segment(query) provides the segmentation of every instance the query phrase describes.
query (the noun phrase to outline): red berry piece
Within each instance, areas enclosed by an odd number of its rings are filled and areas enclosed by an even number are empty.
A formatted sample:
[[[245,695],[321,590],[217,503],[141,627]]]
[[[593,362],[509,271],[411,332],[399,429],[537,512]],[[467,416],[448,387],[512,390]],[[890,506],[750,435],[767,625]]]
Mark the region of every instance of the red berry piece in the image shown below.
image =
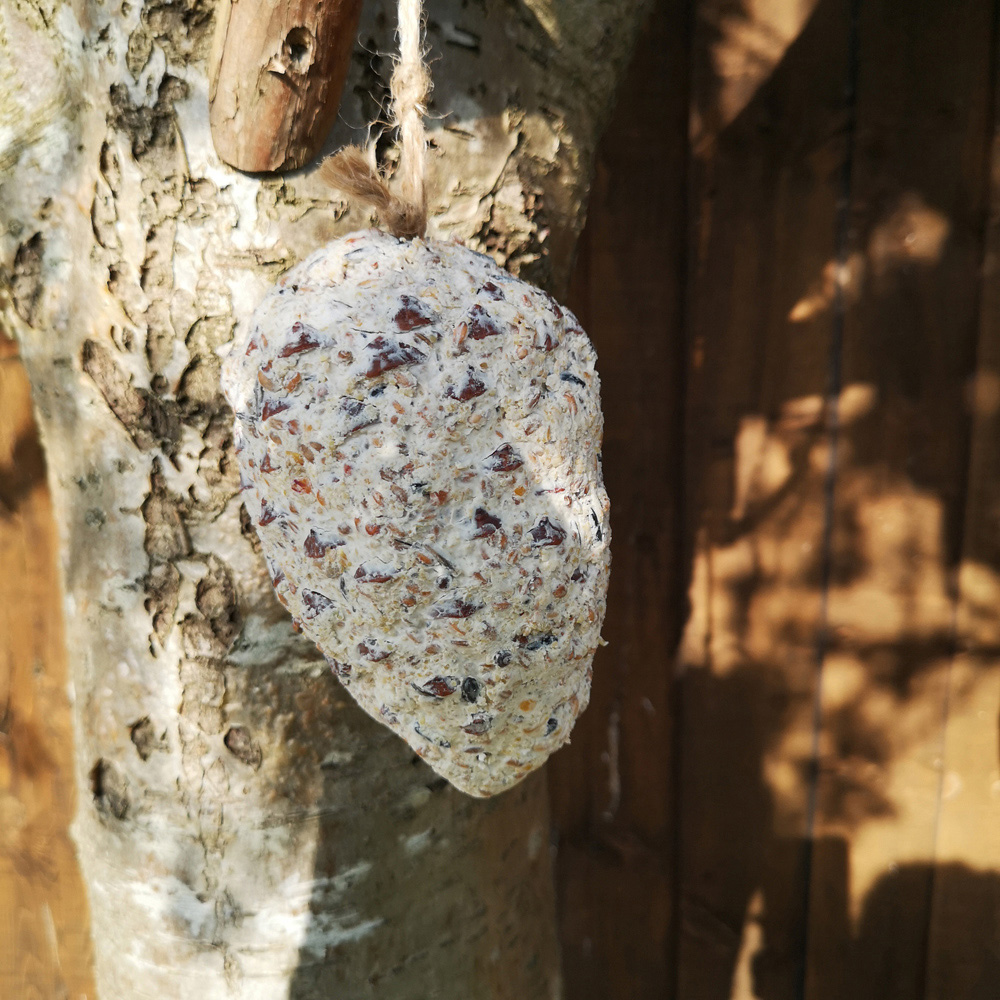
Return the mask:
[[[460,678],[452,676],[436,676],[421,684],[413,683],[412,687],[420,693],[427,696],[437,698],[443,698],[453,694],[460,684]]]
[[[447,618],[456,619],[467,618],[480,609],[482,605],[464,601],[458,597],[436,605],[431,610],[431,617],[436,618]]]
[[[500,472],[507,472],[515,470],[523,465],[523,460],[517,451],[510,444],[504,444],[491,453],[483,462],[484,467],[489,471]]]
[[[495,533],[501,526],[501,519],[490,514],[483,508],[480,507],[475,510],[475,523],[477,529],[473,535],[473,538],[480,538],[487,537]]]
[[[539,547],[560,545],[566,539],[566,532],[557,524],[552,523],[547,517],[543,517],[535,528],[531,529],[530,533],[534,544]]]
[[[433,324],[433,318],[425,311],[423,303],[419,299],[403,293],[400,300],[402,306],[393,318],[397,326],[401,331],[408,331]]]
[[[292,327],[291,332],[295,338],[279,351],[279,357],[284,358],[300,353],[312,350],[321,346],[318,331],[307,325],[297,321]]]
[[[422,352],[410,345],[403,344],[380,335],[367,345],[367,349],[374,352],[365,374],[372,378],[391,370],[423,361],[426,357]]]
[[[320,614],[330,609],[334,606],[334,601],[325,595],[319,592],[307,589],[302,589],[302,598],[307,610],[305,616],[310,619],[316,618]]]
[[[480,340],[501,334],[501,330],[493,319],[480,304],[476,304],[471,310],[468,322],[468,336],[474,340]]]

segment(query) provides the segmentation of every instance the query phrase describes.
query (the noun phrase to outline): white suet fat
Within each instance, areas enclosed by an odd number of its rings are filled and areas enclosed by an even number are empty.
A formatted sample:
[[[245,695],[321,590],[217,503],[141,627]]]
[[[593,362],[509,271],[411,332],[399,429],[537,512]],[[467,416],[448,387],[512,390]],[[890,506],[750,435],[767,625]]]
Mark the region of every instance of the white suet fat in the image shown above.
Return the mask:
[[[277,595],[365,711],[402,736],[439,773],[469,795],[492,796],[522,779],[569,739],[572,725],[589,700],[591,666],[605,610],[610,560],[609,504],[600,468],[602,421],[594,349],[573,315],[547,294],[506,273],[489,258],[454,243],[399,239],[374,229],[335,240],[286,273],[259,306],[224,365],[223,386],[236,415],[236,441],[247,509],[258,533]]]

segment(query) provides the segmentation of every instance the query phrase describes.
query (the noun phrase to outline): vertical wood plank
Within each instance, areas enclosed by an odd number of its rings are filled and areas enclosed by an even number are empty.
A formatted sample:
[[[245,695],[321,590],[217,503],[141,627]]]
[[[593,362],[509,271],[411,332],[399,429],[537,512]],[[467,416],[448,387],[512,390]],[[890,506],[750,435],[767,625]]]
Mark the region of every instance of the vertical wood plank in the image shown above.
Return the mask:
[[[27,377],[10,344],[0,332],[0,996],[49,999],[93,997],[86,897],[68,829],[75,805],[71,719],[65,689],[67,679],[56,562],[55,525],[44,477],[44,465],[32,417]]]
[[[678,1000],[777,999],[799,997],[803,972],[814,702],[823,601],[826,475],[830,459],[825,407],[833,324],[837,208],[845,157],[844,88],[849,66],[850,16],[847,0],[794,5],[778,1],[738,4],[702,0],[695,38],[694,147],[692,201],[699,211],[693,231],[690,300],[691,336],[686,465],[688,532],[695,545],[680,689],[678,852],[680,916],[676,995]],[[746,66],[754,67],[752,94],[746,89]]]
[[[817,851],[812,863],[807,997],[832,1000],[844,994],[833,973],[842,970],[852,995],[881,1000],[918,1000],[924,993],[936,839],[942,790],[941,757],[944,719],[959,707],[960,691],[949,683],[955,647],[956,581],[965,513],[970,423],[966,401],[974,365],[993,58],[993,4],[963,0],[944,5],[928,0],[904,4],[858,3],[858,65],[847,265],[843,272],[845,312],[834,495],[827,643],[823,670],[816,836],[849,843],[847,908],[858,929],[851,940],[847,922],[824,906],[831,862]]]
[[[971,413],[972,434],[958,583],[957,652],[950,674],[930,923],[926,959],[926,1000],[975,1000],[995,994],[1000,980],[1000,772],[998,730],[1000,719],[1000,136],[997,10],[994,4],[991,71],[993,92],[988,221],[985,234],[985,260],[980,276],[979,328],[975,375],[967,387],[966,402]]]
[[[569,300],[597,347],[605,416],[604,471],[613,507],[614,563],[604,635],[610,645],[597,653],[590,706],[575,728],[572,745],[554,756],[548,767],[557,845],[557,875],[567,998],[663,998],[670,965],[671,760],[671,679],[685,587],[679,551],[680,449],[685,182],[687,123],[687,6],[679,0],[661,0],[644,31],[600,152],[589,217]]]

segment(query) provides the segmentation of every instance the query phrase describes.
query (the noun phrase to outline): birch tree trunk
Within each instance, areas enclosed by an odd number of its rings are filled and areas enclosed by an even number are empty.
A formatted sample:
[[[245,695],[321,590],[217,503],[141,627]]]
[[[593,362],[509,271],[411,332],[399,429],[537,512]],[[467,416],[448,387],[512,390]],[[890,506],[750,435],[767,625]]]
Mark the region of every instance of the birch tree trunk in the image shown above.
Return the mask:
[[[280,272],[333,236],[369,224],[367,214],[322,187],[311,168],[285,177],[246,176],[224,167],[214,154],[208,126],[207,58],[214,14],[209,0],[0,0],[0,321],[18,336],[33,383],[58,518],[76,728],[79,807],[74,833],[89,894],[101,998],[168,998],[553,997],[560,993],[544,777],[536,777],[494,801],[472,801],[442,783],[400,740],[361,713],[275,601],[240,498],[217,354]],[[428,14],[435,86],[429,178],[432,236],[455,236],[556,293],[564,286],[582,214],[594,144],[640,17],[640,0],[430,0]],[[340,116],[327,148],[361,140],[387,92],[395,19],[391,4],[368,3]]]

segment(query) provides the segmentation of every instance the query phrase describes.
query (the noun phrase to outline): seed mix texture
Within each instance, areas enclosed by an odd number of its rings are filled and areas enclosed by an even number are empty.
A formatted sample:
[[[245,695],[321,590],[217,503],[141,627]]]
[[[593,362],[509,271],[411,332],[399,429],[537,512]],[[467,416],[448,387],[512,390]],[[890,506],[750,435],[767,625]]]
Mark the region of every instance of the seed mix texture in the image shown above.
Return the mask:
[[[599,466],[602,422],[594,350],[573,315],[545,293],[503,271],[491,259],[454,243],[401,239],[373,230],[334,240],[285,274],[263,300],[224,364],[223,386],[236,414],[236,440],[247,509],[256,526],[277,595],[304,634],[314,640],[362,708],[402,736],[435,770],[469,795],[490,796],[521,780],[568,740],[573,723],[589,700],[592,658],[600,639],[610,564],[609,504]]]

